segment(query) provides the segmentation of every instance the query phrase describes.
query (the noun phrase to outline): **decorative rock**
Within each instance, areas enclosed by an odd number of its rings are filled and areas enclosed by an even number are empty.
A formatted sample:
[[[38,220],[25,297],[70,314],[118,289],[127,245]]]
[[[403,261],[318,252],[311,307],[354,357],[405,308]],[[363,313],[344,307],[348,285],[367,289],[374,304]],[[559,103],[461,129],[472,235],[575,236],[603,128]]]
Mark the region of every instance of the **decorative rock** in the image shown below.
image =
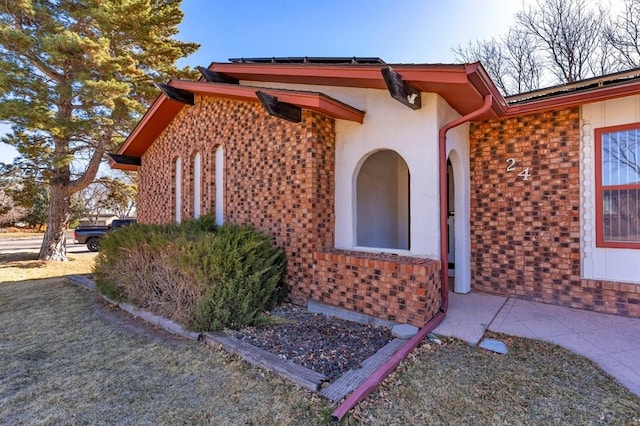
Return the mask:
[[[394,326],[391,331],[393,336],[402,339],[409,339],[415,335],[419,330],[417,327],[407,324],[400,324]]]
[[[427,340],[432,343],[435,343],[439,345],[442,345],[442,343],[441,339],[437,338],[434,334],[430,333],[429,333],[427,337]]]
[[[479,347],[501,354],[506,354],[508,351],[506,344],[500,340],[486,338],[481,341]]]

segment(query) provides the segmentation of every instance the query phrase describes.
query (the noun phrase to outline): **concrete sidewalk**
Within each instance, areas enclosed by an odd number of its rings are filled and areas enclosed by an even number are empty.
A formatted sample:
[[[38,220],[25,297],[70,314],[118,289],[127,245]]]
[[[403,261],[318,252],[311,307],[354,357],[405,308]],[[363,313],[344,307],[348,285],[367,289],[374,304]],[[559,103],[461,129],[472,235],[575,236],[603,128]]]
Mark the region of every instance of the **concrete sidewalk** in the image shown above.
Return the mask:
[[[486,330],[522,337],[552,342],[591,359],[625,386],[640,397],[640,370],[638,366],[640,359],[640,320],[546,304],[515,299],[476,292],[464,294],[449,293],[449,308],[445,319],[433,332],[437,334],[459,338],[474,346],[478,343]]]

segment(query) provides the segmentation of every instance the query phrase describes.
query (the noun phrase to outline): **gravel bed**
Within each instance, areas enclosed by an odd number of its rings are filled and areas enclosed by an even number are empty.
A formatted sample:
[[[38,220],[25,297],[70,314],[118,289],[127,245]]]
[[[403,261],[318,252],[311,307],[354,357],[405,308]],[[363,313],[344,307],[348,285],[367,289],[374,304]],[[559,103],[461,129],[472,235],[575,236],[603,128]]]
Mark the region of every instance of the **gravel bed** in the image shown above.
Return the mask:
[[[323,374],[333,381],[349,370],[359,368],[360,364],[393,339],[389,329],[340,319],[310,312],[303,308],[287,304],[272,311],[268,323],[230,333],[235,337],[268,351],[304,367]]]

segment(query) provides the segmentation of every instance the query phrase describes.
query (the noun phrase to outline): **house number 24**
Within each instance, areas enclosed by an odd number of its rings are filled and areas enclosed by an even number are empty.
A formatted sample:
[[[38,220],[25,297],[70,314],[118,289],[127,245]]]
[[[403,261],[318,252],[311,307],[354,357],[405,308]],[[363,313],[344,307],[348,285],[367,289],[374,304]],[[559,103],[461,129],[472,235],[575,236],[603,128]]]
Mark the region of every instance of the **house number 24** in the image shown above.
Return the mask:
[[[508,158],[507,161],[508,165],[506,169],[507,172],[512,172],[517,171],[516,164],[516,160],[513,158]],[[523,180],[529,180],[530,173],[530,169],[529,167],[525,167],[516,175],[522,177]]]

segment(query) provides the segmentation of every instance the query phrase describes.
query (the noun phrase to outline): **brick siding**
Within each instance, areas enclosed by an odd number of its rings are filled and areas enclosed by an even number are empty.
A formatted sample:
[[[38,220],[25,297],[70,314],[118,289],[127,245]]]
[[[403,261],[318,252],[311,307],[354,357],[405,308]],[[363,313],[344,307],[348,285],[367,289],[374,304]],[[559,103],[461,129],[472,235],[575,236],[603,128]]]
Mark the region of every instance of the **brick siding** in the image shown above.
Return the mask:
[[[338,250],[316,254],[318,282],[310,289],[313,299],[336,306],[401,323],[407,323],[420,327],[437,313],[441,303],[441,296],[439,292],[440,273],[440,262],[428,259]]]
[[[640,313],[638,286],[619,283],[599,282],[581,279],[580,247],[579,108],[571,108],[500,120],[472,124],[470,132],[471,181],[471,264],[473,288],[482,291],[515,296],[525,299],[597,311],[639,317]],[[531,168],[528,180],[518,175],[526,167]],[[507,171],[509,157],[515,160],[514,171]]]
[[[408,259],[400,258],[374,261],[377,255],[367,255],[374,262],[373,266],[364,265],[356,254],[331,255],[334,244],[334,194],[335,124],[333,119],[312,111],[304,110],[302,123],[294,123],[268,116],[258,103],[211,97],[198,98],[195,106],[185,107],[143,156],[139,175],[138,216],[141,223],[166,223],[174,221],[175,173],[175,158],[182,158],[182,219],[193,217],[193,159],[196,152],[201,154],[202,172],[202,214],[215,212],[215,148],[224,147],[224,217],[226,222],[252,226],[272,236],[276,244],[284,250],[288,259],[287,279],[291,301],[303,305],[309,298],[383,318],[421,325],[435,314],[439,305],[439,277],[433,265],[412,266]],[[377,265],[382,261],[384,265],[381,270]]]

